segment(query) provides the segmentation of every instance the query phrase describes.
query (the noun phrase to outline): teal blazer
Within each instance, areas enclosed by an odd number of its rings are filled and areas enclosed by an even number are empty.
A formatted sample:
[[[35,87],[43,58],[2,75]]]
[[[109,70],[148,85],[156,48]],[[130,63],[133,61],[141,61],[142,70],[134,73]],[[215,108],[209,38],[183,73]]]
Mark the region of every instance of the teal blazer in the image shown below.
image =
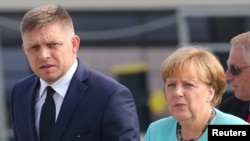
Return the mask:
[[[176,120],[171,116],[169,116],[169,117],[158,120],[150,124],[146,132],[145,137],[145,141],[178,141],[177,134],[176,135],[177,127],[177,120]],[[228,124],[233,124],[248,125],[249,123],[240,118],[223,112],[215,108],[214,109],[216,113],[215,117],[213,119],[210,124],[224,124],[224,125]],[[206,130],[199,139],[199,141],[207,141],[208,139],[208,129],[206,129]]]

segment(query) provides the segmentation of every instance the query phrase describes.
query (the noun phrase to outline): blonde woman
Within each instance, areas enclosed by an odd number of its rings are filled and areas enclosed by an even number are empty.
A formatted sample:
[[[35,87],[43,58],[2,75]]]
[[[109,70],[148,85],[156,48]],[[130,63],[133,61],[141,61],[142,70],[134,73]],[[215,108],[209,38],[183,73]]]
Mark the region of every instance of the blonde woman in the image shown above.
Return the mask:
[[[183,47],[178,49],[163,62],[161,69],[161,74],[164,84],[164,90],[169,110],[170,116],[151,123],[146,132],[145,141],[208,141],[208,124],[248,124],[247,122],[235,116],[227,114],[215,108],[220,102],[223,94],[226,88],[226,79],[224,69],[216,57],[210,51],[200,47]]]

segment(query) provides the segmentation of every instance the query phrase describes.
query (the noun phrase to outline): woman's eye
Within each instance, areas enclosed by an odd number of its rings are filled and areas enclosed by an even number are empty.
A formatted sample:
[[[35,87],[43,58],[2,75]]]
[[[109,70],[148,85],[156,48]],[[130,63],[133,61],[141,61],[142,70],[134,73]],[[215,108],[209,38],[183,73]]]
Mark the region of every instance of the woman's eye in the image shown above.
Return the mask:
[[[166,85],[168,86],[168,87],[177,85],[174,83],[170,83]]]
[[[190,83],[186,83],[183,85],[188,86],[194,86],[194,85]]]

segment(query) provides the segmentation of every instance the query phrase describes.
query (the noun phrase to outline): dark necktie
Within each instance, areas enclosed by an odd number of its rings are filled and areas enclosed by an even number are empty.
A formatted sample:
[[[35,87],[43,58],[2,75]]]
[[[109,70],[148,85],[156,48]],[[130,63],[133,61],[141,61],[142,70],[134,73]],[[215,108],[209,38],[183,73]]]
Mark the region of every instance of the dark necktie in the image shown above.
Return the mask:
[[[53,129],[53,127],[55,123],[55,112],[56,114],[54,99],[53,100],[53,95],[55,92],[52,87],[48,86],[47,87],[47,93],[46,98],[41,110],[40,121],[39,127],[40,141],[49,141],[50,136]]]

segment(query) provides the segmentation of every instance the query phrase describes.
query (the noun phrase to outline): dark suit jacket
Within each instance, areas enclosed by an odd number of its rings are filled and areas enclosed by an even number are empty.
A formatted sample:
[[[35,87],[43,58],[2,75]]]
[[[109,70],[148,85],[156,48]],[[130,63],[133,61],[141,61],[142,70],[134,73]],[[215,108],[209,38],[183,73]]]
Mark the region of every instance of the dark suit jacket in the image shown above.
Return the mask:
[[[78,60],[78,67],[72,79],[64,100],[53,131],[50,141],[140,141],[140,133],[137,113],[133,97],[130,91],[125,87],[113,80],[89,68]],[[40,85],[39,78],[35,75],[31,75],[18,81],[13,88],[11,101],[12,105],[12,111],[14,127],[14,136],[16,141],[39,141],[35,126],[35,98]]]
[[[233,93],[229,93],[227,97],[226,95],[222,100],[222,101],[218,107],[221,111],[231,114],[232,114],[245,120],[246,122],[247,118],[249,111],[249,106],[250,102],[248,101],[242,101],[236,98]]]

